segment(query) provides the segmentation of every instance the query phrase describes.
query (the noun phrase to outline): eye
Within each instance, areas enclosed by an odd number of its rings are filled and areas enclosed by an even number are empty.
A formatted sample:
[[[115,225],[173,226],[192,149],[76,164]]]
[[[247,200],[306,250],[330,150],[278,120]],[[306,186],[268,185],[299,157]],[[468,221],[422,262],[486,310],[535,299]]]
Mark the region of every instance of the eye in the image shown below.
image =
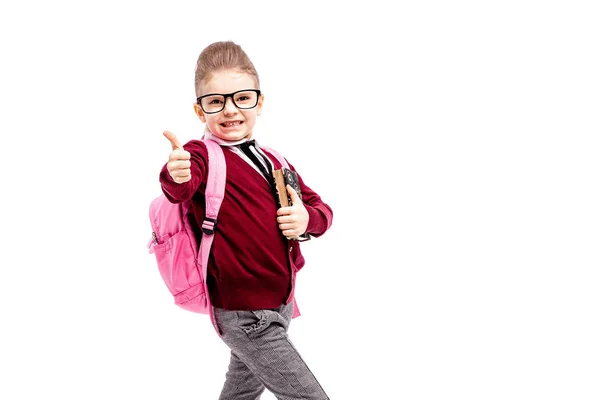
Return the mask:
[[[244,93],[237,95],[235,100],[237,101],[235,102],[242,102],[242,103],[250,100],[250,96],[248,94]]]
[[[235,101],[237,104],[241,104],[245,105],[250,104],[256,101],[256,93],[251,91],[244,91],[246,92],[241,92],[235,95]]]

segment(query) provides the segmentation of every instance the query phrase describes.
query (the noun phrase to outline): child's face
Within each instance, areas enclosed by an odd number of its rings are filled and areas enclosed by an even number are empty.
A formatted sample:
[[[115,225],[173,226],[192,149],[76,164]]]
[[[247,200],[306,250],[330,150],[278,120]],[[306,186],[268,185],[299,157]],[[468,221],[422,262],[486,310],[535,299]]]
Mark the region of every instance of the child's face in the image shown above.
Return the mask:
[[[212,134],[221,139],[231,141],[239,140],[245,138],[251,139],[252,131],[256,121],[256,117],[261,113],[264,96],[260,95],[257,106],[251,109],[238,109],[234,104],[231,97],[226,98],[224,109],[218,113],[210,114],[205,113],[197,102],[194,106],[195,111],[201,121],[205,123]],[[254,79],[251,75],[233,69],[229,69],[214,73],[211,78],[201,83],[200,90],[200,95],[213,94],[227,94],[246,89],[258,89]]]

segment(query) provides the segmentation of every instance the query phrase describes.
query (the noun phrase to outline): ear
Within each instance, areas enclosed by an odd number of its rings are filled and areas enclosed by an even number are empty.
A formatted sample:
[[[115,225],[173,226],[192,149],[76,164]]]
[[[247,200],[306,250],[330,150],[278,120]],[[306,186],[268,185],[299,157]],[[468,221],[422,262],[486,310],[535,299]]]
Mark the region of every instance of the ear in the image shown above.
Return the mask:
[[[264,96],[265,95],[261,94],[258,100],[257,109],[256,114],[257,112],[257,116],[259,116],[261,115],[264,98]]]
[[[206,123],[206,118],[204,113],[201,107],[198,103],[194,103],[194,111],[195,113],[203,123]]]

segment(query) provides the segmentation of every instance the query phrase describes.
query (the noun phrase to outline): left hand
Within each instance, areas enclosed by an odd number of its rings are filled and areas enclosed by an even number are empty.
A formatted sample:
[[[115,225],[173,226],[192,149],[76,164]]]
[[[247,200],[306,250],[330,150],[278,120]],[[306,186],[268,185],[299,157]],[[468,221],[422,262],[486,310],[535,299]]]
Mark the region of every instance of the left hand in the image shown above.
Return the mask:
[[[292,200],[292,207],[282,207],[277,212],[277,221],[282,232],[288,239],[294,239],[306,232],[309,220],[309,215],[301,200],[295,190],[288,184],[286,188]]]

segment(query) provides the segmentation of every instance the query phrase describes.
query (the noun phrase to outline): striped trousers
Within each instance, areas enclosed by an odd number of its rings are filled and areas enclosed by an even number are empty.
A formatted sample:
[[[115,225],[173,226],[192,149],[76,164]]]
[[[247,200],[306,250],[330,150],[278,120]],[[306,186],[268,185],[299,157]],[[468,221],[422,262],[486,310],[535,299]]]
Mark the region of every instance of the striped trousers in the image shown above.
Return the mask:
[[[258,400],[266,387],[278,400],[294,400],[298,399],[321,400],[330,399],[326,394],[289,339],[287,332],[293,311],[293,303],[272,310],[232,311],[216,308],[214,310],[215,319],[222,334],[222,339],[231,350],[231,357],[226,379],[219,400]]]

